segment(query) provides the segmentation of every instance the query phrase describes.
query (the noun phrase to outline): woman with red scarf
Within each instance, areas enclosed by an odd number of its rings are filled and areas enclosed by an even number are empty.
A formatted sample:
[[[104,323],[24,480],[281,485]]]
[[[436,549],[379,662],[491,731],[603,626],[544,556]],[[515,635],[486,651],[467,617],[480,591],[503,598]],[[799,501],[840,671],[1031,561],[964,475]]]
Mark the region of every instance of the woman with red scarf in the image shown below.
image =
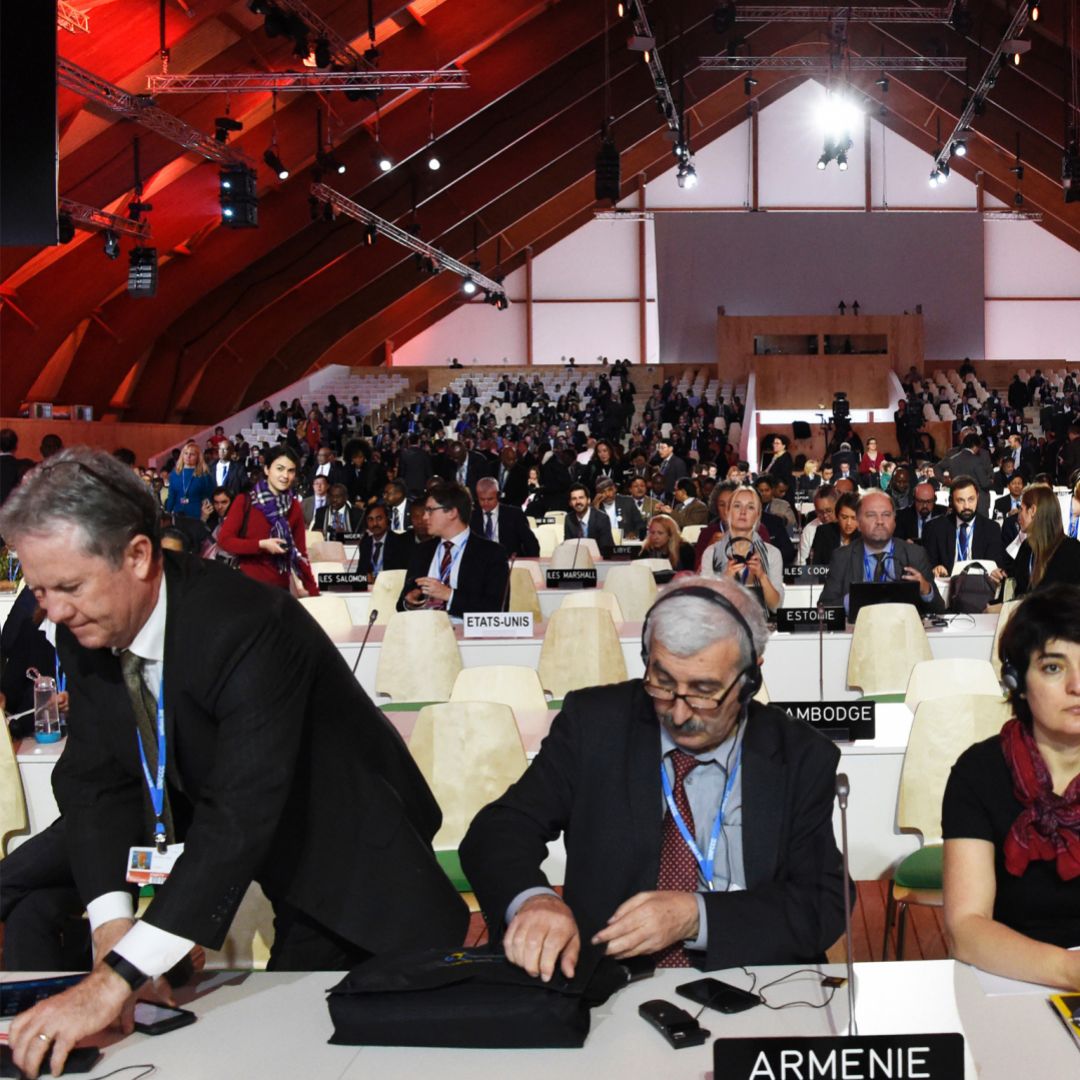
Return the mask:
[[[298,467],[298,457],[290,447],[282,445],[267,453],[266,476],[247,493],[238,496],[233,502],[219,531],[218,544],[222,550],[236,557],[239,570],[256,580],[288,590],[293,570],[309,595],[318,595],[318,589],[307,554],[305,526],[301,504],[292,491]]]
[[[1080,944],[1080,587],[1061,584],[1043,589],[1021,602],[1001,636],[999,651],[1014,713],[999,735],[969,747],[954,765],[945,793],[942,818],[944,842],[944,909],[946,933],[954,958],[1006,977],[1080,991],[1080,951],[1069,951]]]

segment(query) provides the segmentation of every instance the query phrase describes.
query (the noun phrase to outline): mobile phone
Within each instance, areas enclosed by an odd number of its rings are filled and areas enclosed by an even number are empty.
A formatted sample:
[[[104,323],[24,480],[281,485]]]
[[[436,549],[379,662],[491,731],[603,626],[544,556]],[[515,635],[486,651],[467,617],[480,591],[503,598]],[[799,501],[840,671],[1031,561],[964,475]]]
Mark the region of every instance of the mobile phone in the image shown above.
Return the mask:
[[[148,1035],[159,1035],[194,1023],[198,1017],[191,1011],[144,1001],[136,1002],[134,1013],[134,1027],[136,1031]]]
[[[94,1069],[103,1056],[98,1047],[73,1048],[68,1054],[62,1075],[86,1073]],[[25,1075],[14,1063],[11,1047],[6,1044],[0,1044],[0,1077],[21,1080]],[[47,1053],[40,1066],[39,1075],[44,1076],[50,1075],[50,1057]]]
[[[744,1011],[761,1003],[760,996],[713,978],[703,978],[677,987],[675,992],[697,1004],[728,1014]]]

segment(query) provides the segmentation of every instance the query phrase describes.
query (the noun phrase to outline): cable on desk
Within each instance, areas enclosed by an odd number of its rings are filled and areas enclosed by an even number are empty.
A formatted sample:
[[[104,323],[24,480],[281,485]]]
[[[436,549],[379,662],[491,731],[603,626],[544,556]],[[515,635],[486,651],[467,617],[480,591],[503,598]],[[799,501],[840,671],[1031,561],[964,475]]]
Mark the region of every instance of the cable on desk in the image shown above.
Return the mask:
[[[150,1064],[132,1064],[134,1065],[123,1066],[115,1069],[98,1077],[91,1078],[91,1080],[108,1080],[108,1078],[114,1077],[133,1069],[139,1069],[144,1070],[133,1077],[129,1077],[128,1080],[141,1080],[145,1077],[156,1071],[156,1065]]]
[[[828,996],[823,1003],[815,1003],[808,1001],[793,1001],[778,1005],[770,1004],[764,997],[763,991],[781,983],[800,974],[808,974],[815,975],[820,979],[822,973],[816,969],[805,968],[793,971],[762,986],[759,993],[766,1008],[776,1011],[796,1007],[806,1007],[814,1009],[821,1009],[827,1007],[832,1001],[836,991],[836,987],[832,987]]]

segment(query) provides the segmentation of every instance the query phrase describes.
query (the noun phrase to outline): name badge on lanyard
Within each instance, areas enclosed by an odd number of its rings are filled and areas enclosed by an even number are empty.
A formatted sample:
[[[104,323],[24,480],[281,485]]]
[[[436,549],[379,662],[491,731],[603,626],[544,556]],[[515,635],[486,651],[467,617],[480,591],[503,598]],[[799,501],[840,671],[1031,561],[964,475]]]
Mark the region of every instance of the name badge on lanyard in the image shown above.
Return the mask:
[[[158,852],[164,854],[167,849],[167,833],[164,820],[165,780],[167,755],[164,698],[164,679],[162,675],[158,688],[156,717],[157,763],[156,776],[151,776],[141,731],[136,730],[142,768],[155,817],[154,840]]]

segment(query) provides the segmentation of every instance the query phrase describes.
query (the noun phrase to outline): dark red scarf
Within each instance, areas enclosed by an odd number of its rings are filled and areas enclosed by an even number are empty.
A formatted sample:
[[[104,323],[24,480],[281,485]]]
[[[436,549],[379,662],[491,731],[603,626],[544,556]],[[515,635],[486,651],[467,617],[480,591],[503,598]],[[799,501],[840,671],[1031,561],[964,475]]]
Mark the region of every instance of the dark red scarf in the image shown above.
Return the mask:
[[[1056,860],[1058,876],[1066,882],[1080,876],[1080,775],[1073,779],[1063,795],[1053,793],[1051,776],[1031,733],[1019,720],[1014,718],[1005,723],[1001,733],[1003,754],[1011,772],[1015,797],[1025,808],[1012,825],[1004,843],[1005,866],[1009,873],[1018,877],[1023,875],[1030,862],[1037,860]]]

